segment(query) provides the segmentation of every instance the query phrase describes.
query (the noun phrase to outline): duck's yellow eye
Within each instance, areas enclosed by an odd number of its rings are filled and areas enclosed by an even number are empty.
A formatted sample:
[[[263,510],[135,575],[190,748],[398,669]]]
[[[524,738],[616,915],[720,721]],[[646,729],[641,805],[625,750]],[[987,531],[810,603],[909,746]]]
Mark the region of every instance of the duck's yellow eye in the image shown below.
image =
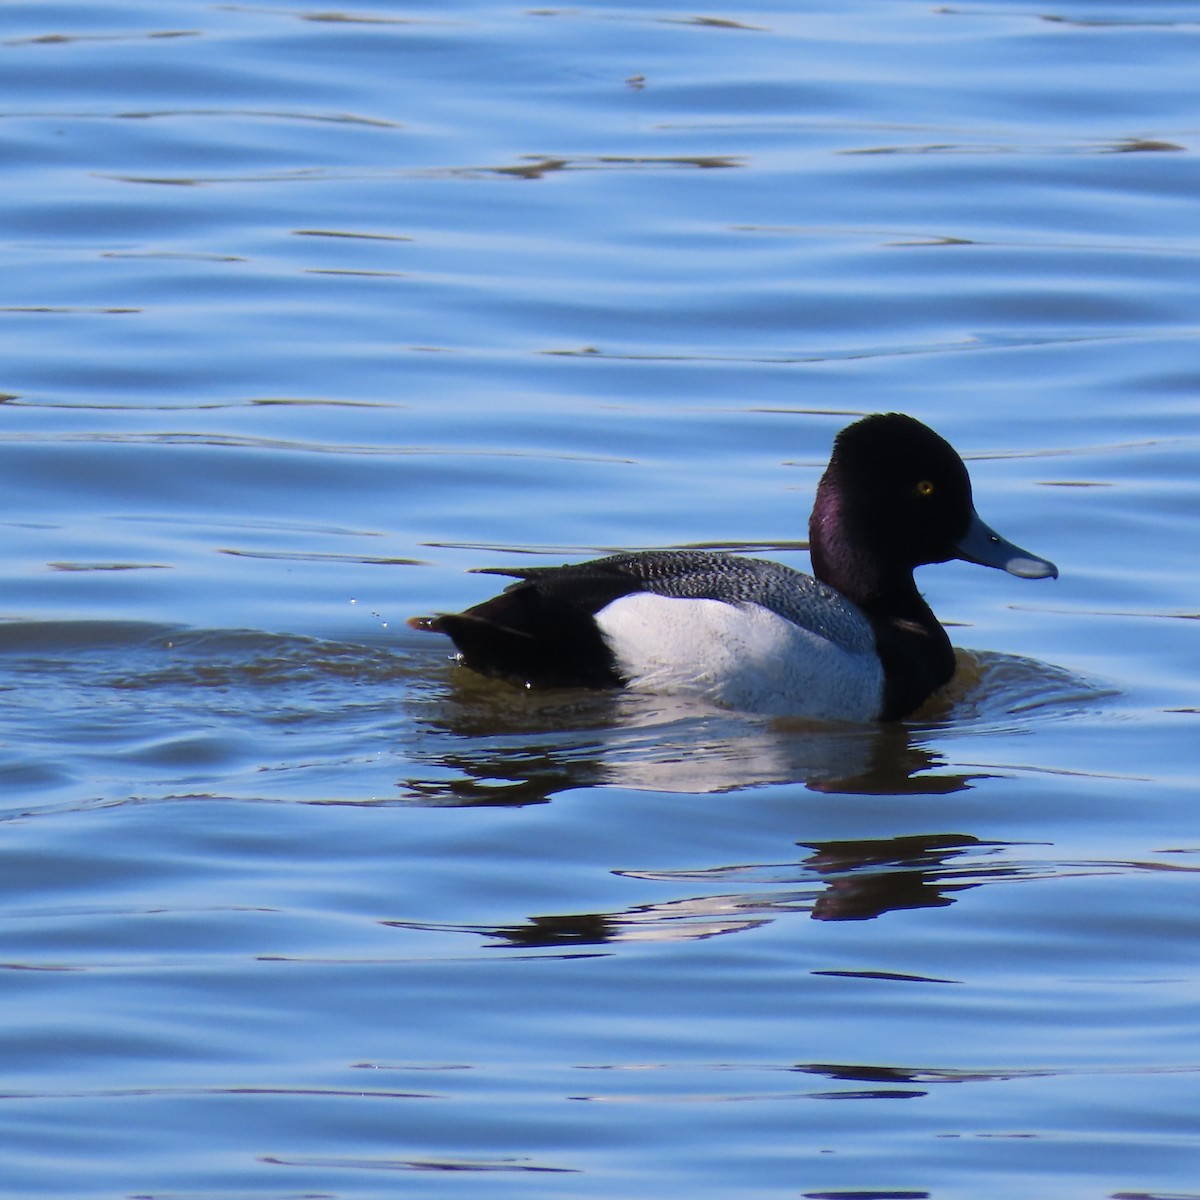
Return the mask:
[[[916,486],[917,494],[923,497],[927,497],[933,494],[936,490],[933,482],[928,480],[922,480]]]

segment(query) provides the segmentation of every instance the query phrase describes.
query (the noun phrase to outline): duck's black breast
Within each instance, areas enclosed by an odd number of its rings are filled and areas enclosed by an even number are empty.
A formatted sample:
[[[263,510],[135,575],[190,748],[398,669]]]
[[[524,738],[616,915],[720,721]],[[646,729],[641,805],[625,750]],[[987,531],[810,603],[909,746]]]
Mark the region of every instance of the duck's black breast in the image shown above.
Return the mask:
[[[868,616],[874,631],[877,650],[883,669],[884,690],[881,720],[897,720],[909,715],[952,678],[955,670],[955,658],[953,648],[943,628],[930,611],[928,618],[912,619],[889,616]]]

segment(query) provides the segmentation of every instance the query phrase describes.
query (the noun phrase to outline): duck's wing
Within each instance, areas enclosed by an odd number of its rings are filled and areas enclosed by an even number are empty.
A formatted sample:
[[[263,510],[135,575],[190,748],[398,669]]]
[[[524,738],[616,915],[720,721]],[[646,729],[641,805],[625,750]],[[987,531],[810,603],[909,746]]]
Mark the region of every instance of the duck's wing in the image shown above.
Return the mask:
[[[671,598],[716,600],[731,604],[754,604],[798,627],[853,653],[870,653],[875,646],[870,624],[861,611],[836,589],[807,574],[776,562],[711,551],[655,551],[603,559],[583,566],[603,567],[636,577],[641,585],[636,589]]]

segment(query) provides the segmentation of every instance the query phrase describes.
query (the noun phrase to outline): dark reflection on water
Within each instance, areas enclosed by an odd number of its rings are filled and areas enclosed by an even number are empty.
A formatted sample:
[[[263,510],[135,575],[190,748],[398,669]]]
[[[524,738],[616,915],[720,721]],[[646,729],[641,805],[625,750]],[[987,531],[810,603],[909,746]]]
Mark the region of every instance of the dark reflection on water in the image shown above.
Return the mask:
[[[933,1193],[925,1191],[865,1190],[854,1190],[848,1191],[841,1190],[837,1191],[809,1192],[800,1193],[807,1200],[929,1200]]]
[[[706,170],[735,168],[745,165],[738,158],[727,156],[674,156],[644,157],[601,155],[574,159],[530,156],[528,161],[492,166],[465,166],[367,171],[341,171],[325,168],[305,168],[269,174],[205,176],[154,176],[120,175],[112,177],[116,182],[159,186],[196,186],[242,184],[330,182],[360,179],[471,179],[491,175],[528,180],[539,180],[554,174],[566,172],[685,168]]]
[[[944,906],[953,903],[953,893],[980,885],[976,882],[954,882],[955,871],[947,865],[955,856],[986,847],[974,837],[951,835],[918,835],[881,841],[841,842],[811,845],[814,852],[804,863],[829,881],[829,890],[816,901],[812,915],[819,920],[867,920],[893,910]],[[991,875],[1017,874],[1017,868],[999,866]],[[978,875],[978,867],[964,874]]]
[[[753,930],[785,914],[806,914],[818,921],[864,921],[892,912],[950,906],[961,893],[990,884],[1139,868],[1136,864],[1066,864],[1014,857],[1010,844],[983,842],[970,835],[949,833],[806,844],[814,852],[794,864],[729,865],[705,870],[618,870],[613,873],[626,879],[727,888],[732,883],[756,885],[755,890],[692,895],[660,903],[641,905],[619,912],[537,915],[518,926],[453,925],[387,920],[382,924],[399,929],[435,929],[496,939],[493,945],[542,949],[627,942],[694,940]]]
[[[289,1167],[351,1169],[374,1171],[401,1171],[463,1173],[488,1173],[578,1174],[575,1168],[539,1164],[518,1159],[409,1159],[330,1157],[326,1158],[312,1157],[285,1158],[274,1156],[263,1156],[258,1160],[265,1164]],[[310,1200],[321,1200],[315,1197]]]

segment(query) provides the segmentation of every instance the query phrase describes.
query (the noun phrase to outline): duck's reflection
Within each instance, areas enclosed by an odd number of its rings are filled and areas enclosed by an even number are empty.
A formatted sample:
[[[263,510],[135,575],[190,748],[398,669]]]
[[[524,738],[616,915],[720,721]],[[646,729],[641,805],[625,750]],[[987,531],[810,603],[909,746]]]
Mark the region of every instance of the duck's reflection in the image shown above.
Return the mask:
[[[619,942],[694,940],[756,928],[786,913],[806,913],[813,919],[825,921],[872,919],[891,911],[952,905],[956,894],[1002,878],[1029,877],[1037,869],[1004,856],[1010,845],[951,833],[877,839],[800,844],[811,852],[793,863],[729,866],[697,871],[617,872],[627,878],[684,884],[747,885],[742,888],[635,907],[616,912],[534,916],[520,925],[499,927],[384,921],[396,928],[449,930],[487,937],[493,945],[538,949],[605,945]]]
[[[944,796],[964,791],[984,775],[953,769],[938,748],[966,718],[978,729],[981,715],[1006,729],[1029,702],[1028,690],[1051,694],[1045,671],[1010,668],[1011,660],[982,656],[963,661],[960,695],[941,698],[941,709],[924,712],[926,722],[859,725],[797,723],[700,708],[694,702],[622,692],[523,692],[460,671],[413,699],[409,759],[426,765],[427,773],[399,784],[409,803],[445,806],[514,806],[545,803],[568,790],[606,786],[642,791],[709,794],[773,785],[794,785],[823,795]],[[960,832],[938,832],[906,836],[798,843],[782,862],[718,866],[688,871],[616,871],[623,878],[669,883],[678,898],[609,912],[537,915],[512,926],[388,923],[400,927],[458,931],[485,938],[491,946],[579,953],[581,949],[634,941],[696,940],[753,929],[790,912],[826,922],[871,920],[892,912],[950,906],[961,893],[1001,879],[1041,877],[1047,866],[1016,857],[1007,844],[981,841]],[[1075,680],[1064,680],[1057,693],[1076,706],[1083,693]]]
[[[603,785],[694,794],[723,792],[770,784],[798,783],[815,792],[878,795],[945,795],[965,790],[984,775],[951,771],[934,745],[958,730],[1006,732],[1032,721],[1075,715],[1109,694],[1104,688],[1033,659],[959,650],[956,678],[909,722],[855,725],[773,720],[703,707],[694,700],[623,692],[565,691],[522,692],[463,670],[445,669],[440,679],[430,672],[410,695],[411,759],[437,766],[433,776],[404,779],[399,786],[409,801],[434,805],[519,805],[542,802],[567,789]]]
[[[813,852],[803,863],[827,881],[827,889],[814,902],[812,918],[825,921],[869,919],[894,910],[943,907],[954,902],[954,893],[981,885],[981,865],[973,860],[968,879],[955,870],[954,859],[997,847],[996,843],[983,843],[967,835],[948,834],[907,836],[880,840],[833,841],[808,845]],[[1004,867],[988,867],[1004,875]]]
[[[414,712],[420,734],[413,758],[438,765],[437,777],[411,777],[400,784],[409,800],[434,806],[519,805],[543,802],[571,788],[608,785],[640,790],[706,794],[771,784],[798,783],[821,793],[886,794],[948,794],[968,788],[979,775],[946,771],[944,759],[909,724],[827,724],[778,721],[708,708],[671,698],[600,692],[519,693],[501,685],[469,677]]]

